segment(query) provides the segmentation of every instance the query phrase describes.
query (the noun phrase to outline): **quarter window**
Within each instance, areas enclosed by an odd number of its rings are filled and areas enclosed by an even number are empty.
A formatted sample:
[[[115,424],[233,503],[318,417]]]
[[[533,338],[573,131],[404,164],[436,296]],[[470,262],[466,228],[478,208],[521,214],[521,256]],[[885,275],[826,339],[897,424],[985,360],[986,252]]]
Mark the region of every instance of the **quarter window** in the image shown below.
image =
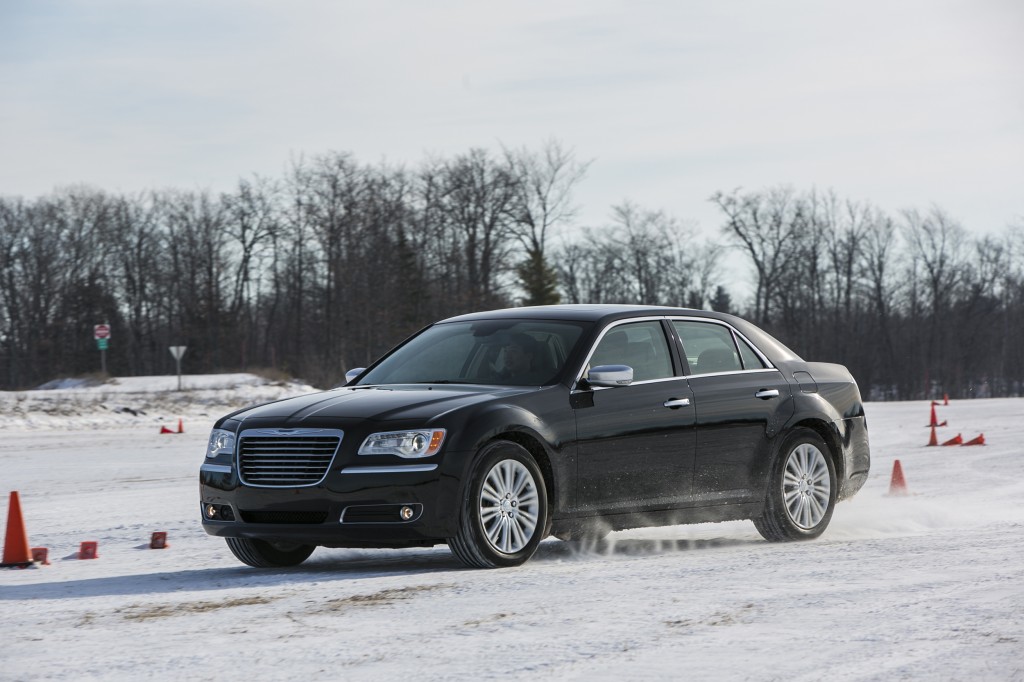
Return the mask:
[[[765,364],[761,359],[747,343],[741,338],[737,337],[736,340],[739,347],[744,369],[765,369]]]

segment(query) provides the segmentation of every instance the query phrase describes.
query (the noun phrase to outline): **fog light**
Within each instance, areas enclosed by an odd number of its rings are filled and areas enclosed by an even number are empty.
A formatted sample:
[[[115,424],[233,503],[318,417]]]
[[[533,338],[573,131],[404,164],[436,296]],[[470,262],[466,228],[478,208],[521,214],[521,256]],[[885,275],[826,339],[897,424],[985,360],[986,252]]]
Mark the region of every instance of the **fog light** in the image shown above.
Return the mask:
[[[206,512],[207,518],[211,519],[216,518],[217,514],[217,509],[215,505],[209,504],[206,507]]]
[[[414,515],[414,511],[411,507],[407,506],[403,506],[400,511],[400,515],[403,520],[406,521],[410,520]]]

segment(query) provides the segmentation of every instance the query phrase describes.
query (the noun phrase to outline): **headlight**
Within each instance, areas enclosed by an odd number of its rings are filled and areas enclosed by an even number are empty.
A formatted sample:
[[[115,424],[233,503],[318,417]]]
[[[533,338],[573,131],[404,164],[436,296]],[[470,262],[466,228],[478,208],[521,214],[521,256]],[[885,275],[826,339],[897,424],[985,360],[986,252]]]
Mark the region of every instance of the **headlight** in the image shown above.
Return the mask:
[[[213,429],[210,436],[206,456],[210,458],[223,454],[233,454],[235,445],[236,435],[232,432],[221,429]]]
[[[367,438],[359,449],[358,455],[395,455],[405,458],[418,458],[432,456],[438,452],[443,442],[446,433],[444,429],[430,429],[426,430],[415,430],[374,433]]]

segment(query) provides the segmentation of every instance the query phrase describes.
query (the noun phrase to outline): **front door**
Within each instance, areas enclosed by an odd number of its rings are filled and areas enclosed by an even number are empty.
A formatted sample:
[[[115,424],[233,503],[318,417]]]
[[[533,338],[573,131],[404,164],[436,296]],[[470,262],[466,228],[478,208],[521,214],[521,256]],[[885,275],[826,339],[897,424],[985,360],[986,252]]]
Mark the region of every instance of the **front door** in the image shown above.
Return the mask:
[[[576,391],[573,396],[578,438],[578,500],[581,508],[595,511],[622,512],[661,509],[678,505],[690,499],[695,441],[695,416],[692,393],[686,379],[675,375],[665,333],[659,319],[615,325],[609,328],[598,342],[587,367],[614,364],[631,366],[634,371],[634,382],[629,386]]]

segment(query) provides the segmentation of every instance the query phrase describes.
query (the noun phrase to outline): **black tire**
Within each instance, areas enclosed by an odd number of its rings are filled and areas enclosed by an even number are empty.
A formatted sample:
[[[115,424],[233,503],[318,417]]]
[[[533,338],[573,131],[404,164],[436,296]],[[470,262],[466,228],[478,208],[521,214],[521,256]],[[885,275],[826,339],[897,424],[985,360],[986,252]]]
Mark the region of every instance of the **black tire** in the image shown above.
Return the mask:
[[[225,538],[230,551],[242,562],[256,568],[274,568],[295,566],[300,564],[308,558],[315,549],[315,545],[306,545],[281,541],[270,541],[246,538],[230,538]]]
[[[776,542],[812,539],[821,535],[829,524],[835,506],[838,488],[832,452],[817,433],[807,428],[796,428],[782,440],[770,474],[764,510],[761,516],[753,519],[755,527],[766,540]]]
[[[521,565],[533,556],[549,529],[547,492],[542,472],[530,453],[523,447],[508,441],[494,441],[482,448],[475,461],[461,501],[457,534],[447,540],[452,553],[467,566],[475,568],[495,568]],[[509,485],[498,491],[491,485],[506,471],[511,473]]]

